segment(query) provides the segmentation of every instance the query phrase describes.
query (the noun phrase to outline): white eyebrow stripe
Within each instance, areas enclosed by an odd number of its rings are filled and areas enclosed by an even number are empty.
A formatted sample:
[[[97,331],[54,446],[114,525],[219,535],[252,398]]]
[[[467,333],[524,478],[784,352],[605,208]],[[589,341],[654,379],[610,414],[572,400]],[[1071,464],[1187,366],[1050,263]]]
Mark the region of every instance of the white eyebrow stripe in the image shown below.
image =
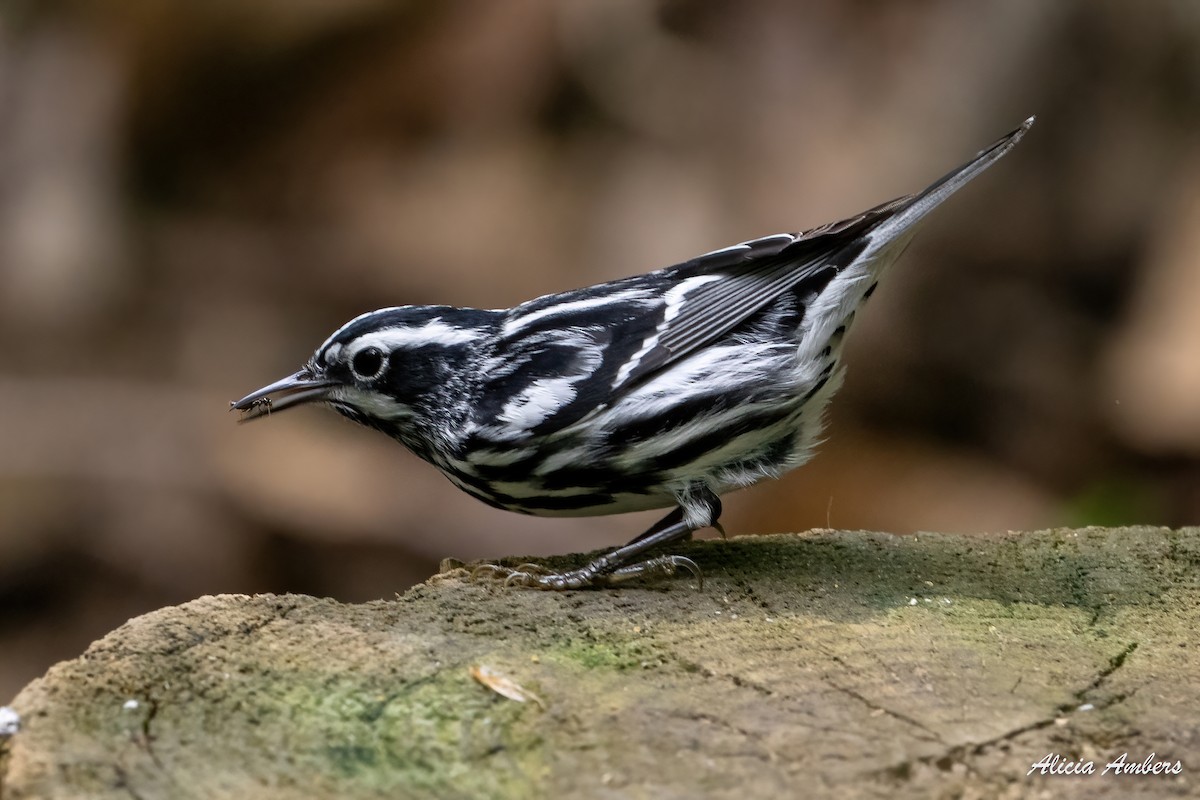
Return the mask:
[[[324,341],[317,351],[319,353],[325,352],[330,347],[331,343],[341,335],[346,330],[356,323],[375,315],[398,310],[404,307],[398,306],[392,306],[365,312],[355,317],[340,327]]]
[[[484,335],[481,330],[448,325],[437,318],[417,327],[397,326],[362,335],[348,343],[349,359],[365,348],[375,346],[387,354],[398,348],[416,345],[433,345],[446,347],[474,342]]]

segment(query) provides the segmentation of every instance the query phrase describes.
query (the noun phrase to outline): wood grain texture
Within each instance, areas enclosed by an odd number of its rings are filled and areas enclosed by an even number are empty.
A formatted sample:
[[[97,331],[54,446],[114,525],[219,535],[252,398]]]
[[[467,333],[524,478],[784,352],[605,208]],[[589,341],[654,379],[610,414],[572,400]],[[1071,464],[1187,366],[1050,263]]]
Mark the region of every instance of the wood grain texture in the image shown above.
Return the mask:
[[[827,531],[687,544],[678,549],[705,567],[704,589],[682,580],[652,587],[558,593],[506,589],[449,571],[395,599],[353,606],[304,596],[210,596],[133,620],[28,686],[12,704],[22,717],[22,731],[0,744],[0,798],[625,797],[1138,797],[1185,796],[1194,790],[1200,765],[1200,669],[1193,654],[1200,643],[1200,529],[1122,528],[1049,531],[978,537]],[[1182,761],[1180,776],[1101,776],[1103,764],[1121,754]],[[1046,753],[1096,761],[1097,775],[1071,778],[1025,774]],[[480,666],[536,695],[544,705],[507,699],[470,676]],[[548,562],[557,567],[582,563],[578,556]]]

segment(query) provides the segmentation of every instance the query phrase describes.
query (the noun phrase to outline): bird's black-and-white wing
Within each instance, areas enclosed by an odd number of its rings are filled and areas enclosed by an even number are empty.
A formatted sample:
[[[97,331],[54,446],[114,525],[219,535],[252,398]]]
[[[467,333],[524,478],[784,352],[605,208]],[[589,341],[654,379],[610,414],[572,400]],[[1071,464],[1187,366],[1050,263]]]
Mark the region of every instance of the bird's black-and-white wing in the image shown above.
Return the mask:
[[[784,296],[815,297],[849,265],[877,259],[878,270],[897,257],[922,219],[946,198],[1005,154],[1027,130],[1032,119],[921,192],[892,200],[858,215],[800,233],[772,235],[734,245],[655,272],[530,301],[508,311],[498,343],[497,356],[486,368],[493,381],[481,396],[494,399],[482,413],[492,415],[491,438],[517,440],[570,426],[594,411],[610,405],[686,357],[714,343]]]
[[[674,287],[667,291],[660,319],[640,351],[621,369],[614,392],[626,391],[695,351],[718,340],[790,291],[802,295],[818,293],[861,249],[858,231],[871,223],[866,215],[821,229],[797,234],[779,234],[743,243],[702,256],[668,270],[675,273]]]
[[[627,389],[698,349],[712,343],[790,291],[802,295],[819,292],[841,270],[859,258],[869,258],[897,240],[900,246],[890,255],[892,261],[902,251],[917,224],[934,208],[1014,147],[1033,122],[1032,118],[921,192],[900,197],[849,218],[795,234],[776,234],[718,250],[666,270],[679,283],[667,293],[664,315],[643,351],[625,369],[616,391]]]
[[[498,333],[493,355],[487,358],[480,373],[487,377],[480,388],[477,415],[481,427],[478,433],[489,440],[516,442],[529,437],[544,435],[577,421],[607,399],[618,369],[635,353],[661,316],[662,300],[659,283],[641,276],[532,300],[508,311]]]
[[[819,291],[837,272],[837,251],[853,244],[856,234],[834,225],[820,231],[764,237],[700,256],[687,262],[638,277],[535,300],[512,309],[502,327],[496,354],[485,369],[491,380],[481,396],[489,407],[481,409],[481,419],[490,419],[487,438],[518,440],[569,426],[595,410],[612,404],[623,394],[690,353],[720,338],[789,290]]]

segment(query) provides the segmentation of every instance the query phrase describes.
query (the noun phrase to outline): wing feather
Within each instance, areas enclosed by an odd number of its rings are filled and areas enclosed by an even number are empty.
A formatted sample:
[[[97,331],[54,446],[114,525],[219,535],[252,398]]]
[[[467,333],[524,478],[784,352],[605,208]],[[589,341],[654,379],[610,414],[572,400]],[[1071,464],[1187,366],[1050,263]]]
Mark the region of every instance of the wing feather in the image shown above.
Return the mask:
[[[864,254],[869,257],[891,241],[903,240],[930,211],[1012,149],[1033,123],[1031,119],[922,191],[884,203],[858,215],[795,235],[777,234],[713,252],[661,272],[677,285],[668,295],[666,313],[656,329],[657,340],[649,340],[632,366],[623,370],[613,392],[619,392],[720,338],[785,294],[809,287],[818,292],[842,269]]]
[[[675,267],[678,297],[668,296],[666,312],[655,333],[656,338],[631,368],[625,371],[614,391],[624,391],[682,358],[727,334],[743,322],[787,293],[801,291],[807,286],[814,293],[824,287],[835,274],[861,251],[861,233],[893,209],[890,203],[850,220],[799,234],[780,235],[750,242],[733,263],[723,256],[718,265],[706,264],[707,255]]]
[[[571,424],[608,405],[642,381],[716,341],[790,291],[803,296],[821,291],[838,272],[860,258],[871,258],[896,241],[902,241],[931,210],[1014,147],[1032,123],[1033,118],[921,192],[892,200],[855,216],[796,234],[775,234],[711,252],[672,267],[612,283],[540,298],[511,310],[504,325],[503,349],[512,354],[545,346],[535,341],[534,333],[566,328],[585,341],[576,345],[595,349],[597,356],[572,381],[574,397],[523,433],[544,434]],[[540,370],[524,369],[519,378],[528,382],[537,377],[554,377],[549,367],[543,376]]]

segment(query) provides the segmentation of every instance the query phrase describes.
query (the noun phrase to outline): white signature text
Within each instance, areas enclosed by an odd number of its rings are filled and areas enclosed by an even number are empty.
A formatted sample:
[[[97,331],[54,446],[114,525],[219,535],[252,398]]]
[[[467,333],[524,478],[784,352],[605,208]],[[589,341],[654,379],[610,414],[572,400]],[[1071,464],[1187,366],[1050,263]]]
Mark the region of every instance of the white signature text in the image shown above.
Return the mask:
[[[1027,777],[1037,771],[1042,775],[1066,776],[1071,775],[1178,775],[1182,773],[1182,765],[1180,761],[1158,760],[1154,752],[1140,762],[1125,752],[1103,765],[1103,769],[1098,774],[1096,764],[1090,760],[1071,760],[1054,753],[1049,753],[1033,764],[1027,773]]]

